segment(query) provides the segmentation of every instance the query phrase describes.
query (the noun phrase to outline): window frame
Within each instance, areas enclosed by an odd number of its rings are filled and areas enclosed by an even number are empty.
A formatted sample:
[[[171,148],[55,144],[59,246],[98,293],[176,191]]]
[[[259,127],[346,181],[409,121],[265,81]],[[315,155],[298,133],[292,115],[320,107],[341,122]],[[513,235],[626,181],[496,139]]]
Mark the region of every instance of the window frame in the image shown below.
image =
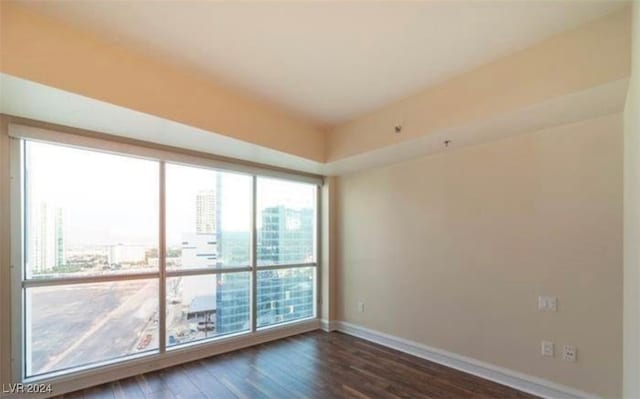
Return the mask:
[[[166,147],[161,148],[151,143],[147,146],[145,142],[132,144],[125,140],[111,139],[81,134],[63,132],[33,127],[23,124],[9,123],[10,181],[11,275],[11,296],[13,304],[11,318],[12,378],[13,382],[37,382],[54,380],[58,377],[71,377],[86,373],[98,373],[112,366],[118,367],[141,360],[161,361],[173,352],[182,353],[195,346],[199,348],[211,345],[224,346],[224,342],[234,340],[239,336],[251,339],[256,333],[289,325],[298,325],[310,320],[319,320],[321,309],[320,245],[321,231],[321,195],[322,177],[245,164],[241,161],[235,162],[178,148]],[[59,277],[48,279],[27,279],[25,271],[26,229],[25,220],[26,210],[24,205],[26,180],[24,168],[25,141],[44,142],[50,144],[129,157],[152,160],[158,162],[159,195],[158,270],[151,272],[125,273],[109,275]],[[31,376],[27,376],[26,341],[26,289],[32,287],[119,281],[130,281],[140,279],[158,279],[158,305],[159,315],[158,330],[159,344],[157,349],[126,355],[108,360]],[[252,180],[252,198],[250,244],[250,264],[246,266],[206,269],[166,269],[166,164],[172,164],[209,169],[215,171],[249,175]],[[166,315],[166,278],[199,275],[214,275],[241,272],[250,272],[250,327],[248,331],[227,334],[171,346],[167,344]],[[312,184],[315,190],[314,263],[258,266],[257,251],[257,181],[259,177]],[[299,267],[314,267],[313,316],[257,328],[257,274],[258,270],[289,269]]]

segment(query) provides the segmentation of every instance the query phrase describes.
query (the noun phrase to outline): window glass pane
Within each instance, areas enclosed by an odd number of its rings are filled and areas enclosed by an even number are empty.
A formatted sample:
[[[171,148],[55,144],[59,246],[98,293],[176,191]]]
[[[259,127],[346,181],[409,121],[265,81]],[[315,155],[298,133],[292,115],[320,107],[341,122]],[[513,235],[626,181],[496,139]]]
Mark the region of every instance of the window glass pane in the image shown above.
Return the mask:
[[[252,197],[252,178],[249,176],[216,171],[208,169],[170,164],[166,166],[167,269],[190,268],[216,268],[246,266],[250,265],[250,240]]]
[[[159,226],[158,184],[159,166],[157,162],[56,145],[25,141],[25,179],[26,199],[24,204],[26,215],[26,265],[25,270],[27,278],[42,278],[150,271],[158,269],[158,232]]]
[[[211,275],[173,277],[167,278],[167,347],[236,332],[248,331],[250,327],[249,317],[250,289],[250,278],[248,272]]]
[[[314,283],[315,267],[306,267],[304,268],[297,268],[273,270],[263,270],[257,272],[257,326],[262,327],[280,323],[314,316]]]
[[[26,356],[27,376],[35,375],[114,359],[120,357],[158,348],[158,279],[147,279],[123,282],[93,283],[35,288],[26,288]]]
[[[257,229],[257,248],[258,266],[268,265],[311,263],[315,261],[316,226],[316,186],[308,184],[291,182],[273,179],[259,178],[257,184],[257,213],[256,217]]]

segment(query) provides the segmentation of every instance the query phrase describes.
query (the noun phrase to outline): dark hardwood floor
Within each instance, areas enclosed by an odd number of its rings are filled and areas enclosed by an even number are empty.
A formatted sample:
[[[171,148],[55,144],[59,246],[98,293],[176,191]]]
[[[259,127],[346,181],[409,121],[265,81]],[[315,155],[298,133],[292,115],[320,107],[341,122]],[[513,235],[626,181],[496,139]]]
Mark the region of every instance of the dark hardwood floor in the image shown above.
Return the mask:
[[[317,331],[225,354],[65,395],[64,398],[190,398],[232,399],[241,398],[462,398],[535,398],[530,395],[471,375],[340,333],[328,333]]]

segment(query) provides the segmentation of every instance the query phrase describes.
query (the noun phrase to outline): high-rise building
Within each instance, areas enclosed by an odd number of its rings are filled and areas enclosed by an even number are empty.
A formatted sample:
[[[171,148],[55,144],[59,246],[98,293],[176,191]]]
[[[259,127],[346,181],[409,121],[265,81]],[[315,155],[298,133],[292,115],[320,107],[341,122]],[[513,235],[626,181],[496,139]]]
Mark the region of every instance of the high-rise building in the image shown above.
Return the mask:
[[[295,209],[280,205],[266,208],[262,212],[262,225],[258,234],[259,252],[258,256],[261,264],[305,263],[313,261],[314,225],[314,210],[309,208]]]
[[[59,267],[65,265],[65,254],[64,231],[64,224],[63,211],[60,207],[55,210],[55,241],[56,253],[55,266]]]
[[[217,266],[218,258],[218,245],[217,233],[219,230],[219,216],[217,208],[216,193],[217,190],[200,190],[196,195],[196,206],[195,233],[183,233],[182,242],[182,267],[187,268],[212,268]]]
[[[258,296],[257,311],[257,320],[258,326],[264,326],[312,316],[314,311],[313,297],[313,279],[305,269],[299,268],[284,270],[266,270],[258,272],[257,291]]]
[[[33,273],[40,273],[48,271],[55,267],[65,265],[64,223],[63,212],[61,208],[55,208],[51,206],[46,202],[30,203],[28,218],[29,227],[28,250],[28,257],[27,261],[30,269]]]
[[[295,209],[280,205],[266,208],[262,211],[261,218],[262,225],[258,234],[259,250],[258,254],[260,265],[305,263],[313,261],[314,235],[314,210],[309,208]],[[304,270],[298,269],[274,270],[260,271],[258,276],[257,287],[259,301],[257,309],[258,325],[268,325],[313,315],[313,286],[312,281]]]
[[[194,269],[213,268],[217,267],[218,251],[217,233],[219,229],[218,224],[216,197],[217,190],[200,190],[195,197],[196,211],[193,230],[182,233],[181,250],[181,268]],[[207,322],[214,321],[218,304],[217,283],[218,276],[192,276],[173,279],[174,283],[171,288],[174,296],[180,299],[181,303],[190,305],[186,315],[187,319],[196,319],[201,322]],[[203,327],[206,334],[210,331],[209,327]]]
[[[261,215],[262,225],[258,233],[260,264],[276,264],[310,262],[313,258],[314,226],[314,209],[295,209],[284,206],[276,206],[264,209]],[[312,316],[314,311],[313,296],[313,281],[305,270],[293,269],[284,271],[270,270],[259,271],[257,285],[259,302],[256,310],[259,325],[267,325]],[[217,331],[221,334],[239,331],[248,328],[250,295],[249,290],[249,276],[245,273],[231,273],[217,276],[217,310],[216,319]],[[244,232],[222,232],[220,237],[222,258],[227,262],[240,263],[249,262],[249,256],[245,246],[250,234]]]
[[[217,264],[217,251],[216,238],[215,234],[201,234],[186,233],[182,234],[181,257],[182,268],[214,268]]]
[[[226,334],[250,329],[250,275],[246,272],[240,273],[229,273],[216,275],[216,300],[217,304],[216,317],[216,334]],[[218,267],[229,266],[249,265],[250,261],[249,252],[247,244],[250,240],[250,234],[246,232],[225,231],[222,227],[222,176],[218,173],[216,184],[217,201],[216,220],[215,218],[217,236]]]
[[[245,266],[250,265],[250,244],[251,234],[247,231],[221,231],[218,235],[219,239],[218,244],[219,261],[223,263],[226,266]]]
[[[216,330],[218,334],[223,334],[236,332],[250,329],[250,280],[249,273],[245,272],[240,273],[234,273],[218,274],[216,277],[217,288],[216,299],[217,304],[216,317]]]
[[[200,190],[196,196],[196,234],[216,234],[216,192],[213,190]]]

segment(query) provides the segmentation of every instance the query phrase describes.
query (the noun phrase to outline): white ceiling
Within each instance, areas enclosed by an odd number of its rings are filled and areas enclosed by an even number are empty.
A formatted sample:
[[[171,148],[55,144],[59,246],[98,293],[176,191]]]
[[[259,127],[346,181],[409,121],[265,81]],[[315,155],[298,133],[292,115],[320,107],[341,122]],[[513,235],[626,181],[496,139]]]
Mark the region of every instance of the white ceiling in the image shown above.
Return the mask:
[[[322,124],[336,124],[404,97],[463,72],[620,8],[626,3],[611,0],[591,1],[489,1],[468,0],[464,1],[383,1],[281,2],[143,1],[24,1],[24,5],[34,10],[95,31],[151,55],[185,66],[196,68],[227,84],[241,88],[252,95],[280,105]]]

